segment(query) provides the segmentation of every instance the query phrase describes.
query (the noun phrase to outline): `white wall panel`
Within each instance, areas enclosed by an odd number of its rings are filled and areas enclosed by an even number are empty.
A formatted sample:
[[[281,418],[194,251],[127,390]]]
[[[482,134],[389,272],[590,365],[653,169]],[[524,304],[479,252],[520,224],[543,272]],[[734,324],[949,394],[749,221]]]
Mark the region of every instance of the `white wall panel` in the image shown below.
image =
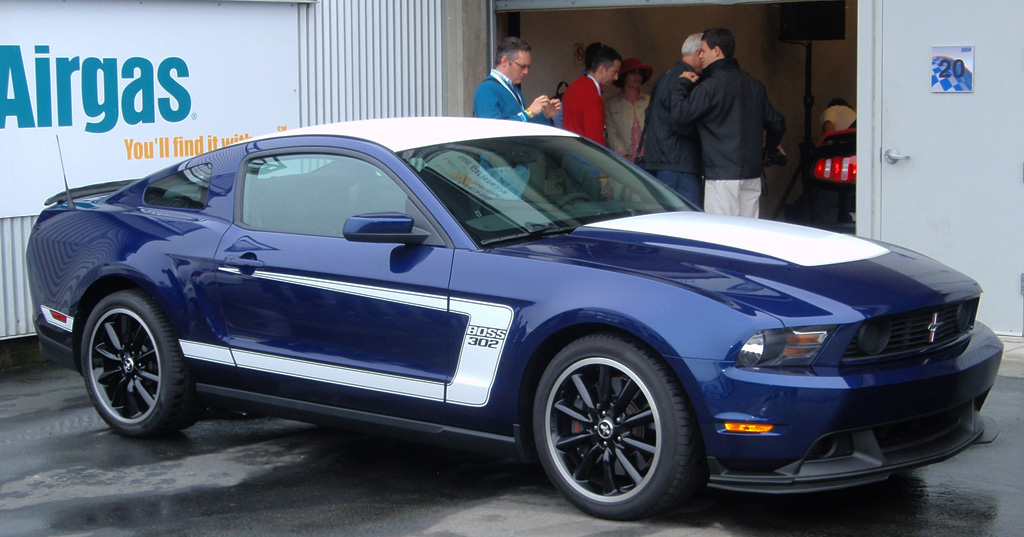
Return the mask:
[[[29,235],[36,219],[35,215],[26,217],[0,218],[0,339],[34,334],[32,307],[25,268],[25,251]]]
[[[206,150],[216,139],[219,146],[240,135],[256,136],[299,124],[297,5],[275,2],[150,1],[130,2],[107,0],[0,0],[0,161],[5,165],[0,177],[0,217],[38,215],[43,200],[62,187],[61,178],[65,173],[72,188],[107,181],[141,177]],[[203,141],[203,147],[169,144],[161,151],[161,142],[178,139]],[[75,66],[73,75],[57,76],[64,62]],[[56,135],[60,137],[62,159],[58,159]],[[122,74],[107,81],[105,72]]]
[[[370,118],[441,115],[443,111],[442,24],[442,0],[324,0],[317,4],[299,6],[300,118],[303,126]]]

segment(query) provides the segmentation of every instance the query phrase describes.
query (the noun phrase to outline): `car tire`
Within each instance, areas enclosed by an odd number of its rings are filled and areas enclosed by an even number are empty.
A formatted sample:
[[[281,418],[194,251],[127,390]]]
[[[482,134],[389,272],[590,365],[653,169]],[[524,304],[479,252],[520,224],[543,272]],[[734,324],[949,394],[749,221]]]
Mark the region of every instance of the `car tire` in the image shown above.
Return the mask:
[[[81,369],[90,398],[103,420],[118,433],[132,437],[149,437],[184,429],[197,421],[201,408],[179,344],[169,320],[154,300],[141,290],[128,290],[112,294],[102,299],[89,315],[84,331],[80,355]]]
[[[708,480],[702,440],[688,400],[674,373],[654,352],[632,340],[613,334],[597,334],[578,339],[559,352],[547,367],[539,382],[533,409],[533,430],[539,457],[549,478],[570,502],[586,513],[605,519],[628,520],[652,516],[677,505],[694,494]]]

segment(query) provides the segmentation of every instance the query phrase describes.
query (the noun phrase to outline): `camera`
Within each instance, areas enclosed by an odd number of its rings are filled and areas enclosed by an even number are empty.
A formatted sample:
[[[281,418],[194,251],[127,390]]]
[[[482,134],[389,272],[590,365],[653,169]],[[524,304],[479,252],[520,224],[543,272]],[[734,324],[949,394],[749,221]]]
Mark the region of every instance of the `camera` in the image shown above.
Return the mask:
[[[773,165],[782,166],[786,165],[787,161],[787,156],[778,150],[778,148],[774,148],[770,149],[765,149],[762,154],[762,167],[768,167]]]

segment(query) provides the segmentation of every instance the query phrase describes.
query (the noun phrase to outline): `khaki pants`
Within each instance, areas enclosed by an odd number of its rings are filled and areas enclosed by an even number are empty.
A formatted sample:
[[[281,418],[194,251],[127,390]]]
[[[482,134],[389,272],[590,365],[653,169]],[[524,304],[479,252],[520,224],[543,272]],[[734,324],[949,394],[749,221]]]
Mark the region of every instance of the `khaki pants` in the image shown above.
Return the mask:
[[[761,178],[725,180],[705,180],[704,210],[709,213],[759,218],[759,200],[761,192]]]

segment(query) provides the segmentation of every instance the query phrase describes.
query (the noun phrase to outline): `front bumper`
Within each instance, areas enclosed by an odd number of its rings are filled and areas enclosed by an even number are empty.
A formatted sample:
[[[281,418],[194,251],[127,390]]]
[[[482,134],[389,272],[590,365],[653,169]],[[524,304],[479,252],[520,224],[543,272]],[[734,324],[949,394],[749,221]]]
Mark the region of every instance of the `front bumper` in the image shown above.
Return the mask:
[[[984,432],[987,441],[991,441],[998,432],[998,424],[979,415],[973,401],[950,411],[918,420],[829,435],[813,446],[809,456],[768,473],[729,471],[713,457],[709,457],[710,487],[728,490],[769,493],[795,493],[837,489],[885,480],[893,473],[942,461],[962,452],[981,438]],[[894,428],[907,435],[895,443],[888,442]]]
[[[892,473],[941,461],[963,451],[980,439],[991,440],[998,432],[997,426],[978,414],[996,378],[1002,354],[1002,342],[986,327],[979,324],[971,334],[971,341],[959,354],[909,366],[849,373],[838,376],[788,375],[743,371],[718,363],[714,382],[700,382],[706,414],[698,406],[707,450],[711,487],[732,490],[783,493],[836,489],[884,480]],[[773,433],[757,435],[725,432],[725,420],[775,424]],[[700,367],[688,361],[688,365],[698,367],[697,377],[707,379],[707,363]]]

